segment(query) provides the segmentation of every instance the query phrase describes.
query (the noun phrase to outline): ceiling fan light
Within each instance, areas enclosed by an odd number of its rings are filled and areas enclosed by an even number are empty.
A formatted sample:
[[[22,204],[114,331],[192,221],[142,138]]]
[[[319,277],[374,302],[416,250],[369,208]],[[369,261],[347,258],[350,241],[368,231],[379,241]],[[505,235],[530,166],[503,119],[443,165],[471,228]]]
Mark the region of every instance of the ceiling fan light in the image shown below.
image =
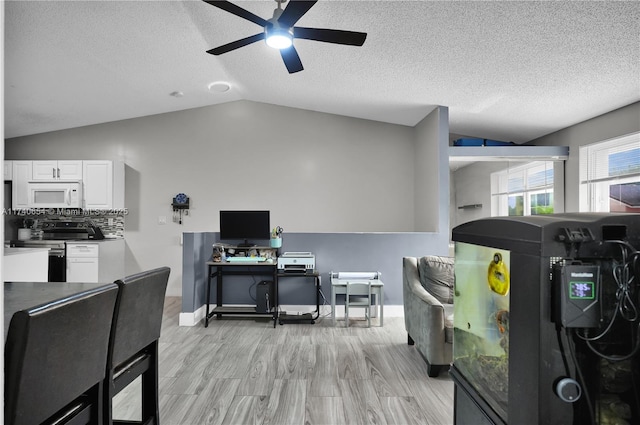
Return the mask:
[[[280,49],[285,49],[291,47],[292,43],[293,36],[291,32],[287,29],[276,26],[272,26],[265,28],[266,34],[266,41],[267,45],[273,48]]]
[[[273,48],[282,49],[289,48],[292,44],[292,39],[284,35],[280,35],[276,34],[271,36],[266,39],[266,44]]]

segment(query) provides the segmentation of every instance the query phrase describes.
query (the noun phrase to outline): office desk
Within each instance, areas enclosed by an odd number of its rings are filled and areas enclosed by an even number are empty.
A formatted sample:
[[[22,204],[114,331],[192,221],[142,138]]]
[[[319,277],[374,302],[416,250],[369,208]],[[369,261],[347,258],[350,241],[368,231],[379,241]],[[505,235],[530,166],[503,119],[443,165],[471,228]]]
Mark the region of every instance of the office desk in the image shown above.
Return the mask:
[[[206,287],[206,302],[205,327],[208,327],[209,319],[215,315],[219,318],[223,315],[259,315],[265,317],[272,317],[274,322],[274,328],[278,317],[277,305],[278,306],[277,264],[266,262],[245,262],[241,263],[221,262],[216,262],[208,261],[206,264],[208,268],[208,279]],[[233,275],[266,276],[271,277],[274,284],[274,292],[275,302],[271,313],[258,313],[255,307],[248,307],[223,305],[223,275]],[[216,278],[216,306],[211,312],[209,307],[210,303],[210,299],[211,285],[213,278]]]
[[[372,279],[371,288],[372,294],[375,295],[375,313],[379,308],[380,318],[380,326],[383,326],[383,307],[384,289],[384,285],[382,281],[378,279]],[[332,315],[333,324],[335,327],[336,321],[335,317],[336,299],[336,295],[346,295],[346,282],[342,282],[338,279],[331,279],[331,285],[332,293],[331,297]],[[354,282],[360,280],[353,279]],[[368,282],[366,280],[362,282]]]
[[[4,337],[6,338],[12,316],[15,312],[59,300],[63,299],[70,296],[94,290],[107,285],[112,285],[112,283],[91,283],[59,282],[4,282]]]

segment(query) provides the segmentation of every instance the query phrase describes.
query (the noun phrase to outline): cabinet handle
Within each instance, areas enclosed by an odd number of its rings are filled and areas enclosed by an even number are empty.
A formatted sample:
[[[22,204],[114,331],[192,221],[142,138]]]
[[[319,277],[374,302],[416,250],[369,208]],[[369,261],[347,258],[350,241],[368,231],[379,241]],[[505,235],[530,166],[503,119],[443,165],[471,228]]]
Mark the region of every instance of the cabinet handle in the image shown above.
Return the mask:
[[[55,179],[56,177],[56,169],[54,168],[52,168],[53,175],[51,176]]]
[[[60,170],[58,167],[57,172],[57,178],[60,178]]]

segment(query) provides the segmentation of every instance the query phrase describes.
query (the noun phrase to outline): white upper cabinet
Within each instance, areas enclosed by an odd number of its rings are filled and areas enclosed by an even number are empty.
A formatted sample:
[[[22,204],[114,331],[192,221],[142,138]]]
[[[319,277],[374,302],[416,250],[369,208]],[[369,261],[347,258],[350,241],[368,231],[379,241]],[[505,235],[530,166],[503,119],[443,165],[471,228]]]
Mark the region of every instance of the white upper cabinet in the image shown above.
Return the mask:
[[[28,183],[32,178],[32,161],[14,160],[12,163],[12,208],[16,209],[21,208],[27,208],[29,202],[28,191]]]
[[[99,210],[110,209],[120,209],[124,208],[124,165],[121,161],[99,160],[84,160],[83,166],[84,204],[84,209],[95,209]]]
[[[5,161],[5,180],[12,180],[12,208],[27,208],[29,204],[29,182],[51,182],[78,181],[82,182],[83,192],[82,208],[99,210],[118,209],[124,209],[124,163],[120,161],[102,160],[61,160],[45,161],[15,160],[13,161]],[[11,172],[7,179],[7,169],[8,165]]]
[[[12,161],[8,160],[5,160],[3,169],[4,179],[6,181],[11,181],[12,179],[13,165]]]
[[[37,181],[77,180],[83,180],[83,160],[47,160],[45,161],[33,161],[33,169],[32,180]]]

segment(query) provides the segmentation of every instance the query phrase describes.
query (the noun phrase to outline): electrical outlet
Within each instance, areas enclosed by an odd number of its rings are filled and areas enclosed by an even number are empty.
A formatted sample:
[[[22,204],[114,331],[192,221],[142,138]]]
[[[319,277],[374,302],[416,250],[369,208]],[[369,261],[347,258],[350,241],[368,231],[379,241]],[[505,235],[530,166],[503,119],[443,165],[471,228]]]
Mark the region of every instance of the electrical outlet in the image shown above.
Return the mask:
[[[167,222],[166,216],[159,216],[158,219],[158,224],[161,225],[165,225]]]

